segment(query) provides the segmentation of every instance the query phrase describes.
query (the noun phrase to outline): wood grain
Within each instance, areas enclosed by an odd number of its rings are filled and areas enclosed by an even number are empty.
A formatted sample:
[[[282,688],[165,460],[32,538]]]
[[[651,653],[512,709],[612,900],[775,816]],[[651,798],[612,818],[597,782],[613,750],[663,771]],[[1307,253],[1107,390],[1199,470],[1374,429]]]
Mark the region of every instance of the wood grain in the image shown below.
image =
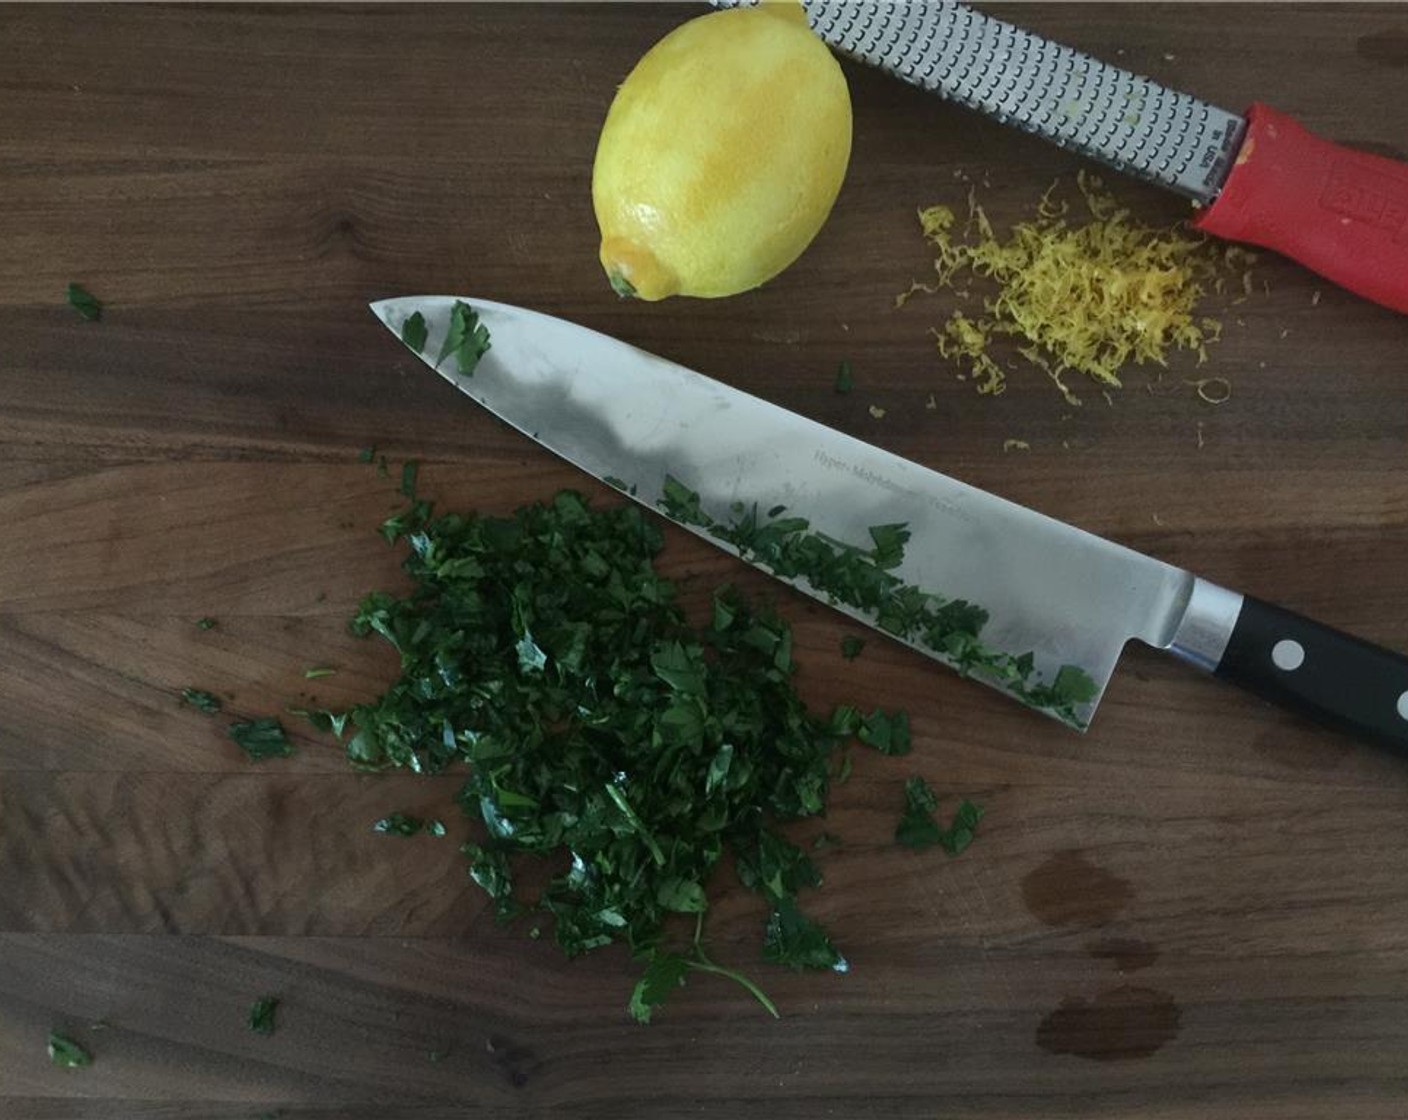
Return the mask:
[[[355,460],[359,447],[423,460],[422,485],[445,508],[505,511],[572,485],[603,501],[607,492],[462,401],[383,335],[364,303],[386,295],[450,290],[528,304],[607,331],[938,469],[1386,644],[1408,649],[1408,321],[1342,293],[1283,260],[1260,260],[1252,299],[1218,306],[1228,330],[1207,368],[1130,369],[1124,391],[1068,408],[1041,377],[1015,374],[1002,398],[978,399],[936,356],[929,333],[951,304],[893,297],[929,267],[914,208],[961,201],[971,179],[998,224],[1018,219],[1052,180],[1079,168],[1070,156],[853,66],[854,160],[838,207],[816,244],[776,282],[737,300],[645,306],[615,300],[599,274],[588,184],[596,133],[618,80],[687,10],[667,5],[44,6],[0,5],[0,594],[0,1114],[7,1120],[169,1120],[681,1117],[1401,1119],[1408,1038],[1408,768],[1399,760],[1309,727],[1145,651],[1131,650],[1089,735],[1074,736],[877,638],[854,663],[840,658],[841,618],[673,532],[663,562],[693,608],[725,580],[776,599],[795,624],[801,688],[817,707],[843,701],[908,708],[917,749],[904,761],[862,755],[824,822],[845,844],[819,857],[827,881],[810,902],[854,965],[849,976],[795,976],[757,964],[759,905],[723,875],[711,926],[722,959],[754,971],[784,1012],[771,1022],[726,984],[690,983],[647,1030],[624,1016],[634,967],[616,950],[569,962],[548,942],[496,925],[464,875],[455,777],[360,776],[321,737],[298,731],[295,757],[250,764],[214,720],[179,704],[183,686],[214,689],[238,717],[375,696],[395,662],[344,627],[361,593],[399,582],[398,557],[375,533],[395,486]],[[1233,109],[1264,98],[1332,138],[1402,158],[1405,16],[1374,5],[1018,4],[987,10]],[[979,843],[960,860],[901,851],[890,842],[906,776],[988,806]],[[446,839],[380,837],[371,822],[398,808],[445,818]],[[52,1027],[70,1030],[98,1055],[86,1071],[53,1070],[42,1049]],[[1151,223],[1183,217],[1180,200],[1121,181],[1119,195]],[[243,1026],[250,1001],[269,992],[284,998],[280,1031],[266,1040]],[[73,279],[105,301],[103,321],[88,325],[62,303]],[[1233,399],[1209,407],[1185,382],[1226,376]],[[831,390],[841,357],[856,371],[853,394]]]

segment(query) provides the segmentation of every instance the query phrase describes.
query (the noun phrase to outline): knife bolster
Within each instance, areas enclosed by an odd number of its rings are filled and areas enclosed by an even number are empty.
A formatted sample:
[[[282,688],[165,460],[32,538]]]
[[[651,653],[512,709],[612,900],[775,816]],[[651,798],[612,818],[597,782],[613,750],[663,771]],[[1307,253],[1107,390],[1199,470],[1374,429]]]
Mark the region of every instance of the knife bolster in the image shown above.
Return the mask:
[[[1200,578],[1196,578],[1187,606],[1169,647],[1169,652],[1207,672],[1215,672],[1221,663],[1243,607],[1244,597],[1240,594]]]

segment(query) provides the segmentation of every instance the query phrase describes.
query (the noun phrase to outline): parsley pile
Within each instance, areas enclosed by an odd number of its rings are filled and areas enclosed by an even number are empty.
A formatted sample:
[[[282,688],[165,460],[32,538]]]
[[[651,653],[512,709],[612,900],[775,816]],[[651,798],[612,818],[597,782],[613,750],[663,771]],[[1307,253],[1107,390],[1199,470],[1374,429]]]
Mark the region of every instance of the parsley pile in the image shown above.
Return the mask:
[[[807,853],[780,834],[779,824],[823,813],[838,747],[854,737],[895,755],[909,750],[909,727],[905,714],[840,707],[827,719],[808,712],[793,687],[792,633],[784,620],[724,587],[713,596],[708,624],[692,626],[653,563],[664,542],[659,529],[635,505],[593,510],[579,493],[565,491],[506,517],[435,515],[422,499],[382,527],[387,538],[410,546],[404,565],[415,586],[404,598],[377,591],[364,599],[353,622],[354,633],[380,636],[400,651],[401,675],[381,698],[352,708],[337,724],[354,765],[437,773],[459,763],[469,766],[459,805],[483,825],[484,839],[464,845],[472,880],[491,897],[503,921],[535,911],[570,956],[621,941],[645,964],[628,1009],[642,1022],[691,971],[729,976],[771,1005],[751,981],[711,960],[701,941],[710,881],[728,854],[743,885],[763,896],[769,908],[762,931],[764,959],[789,967],[846,970],[845,960],[798,899],[822,880]],[[519,888],[523,857],[547,857],[560,871],[533,895]],[[676,914],[695,919],[693,938],[677,931]]]

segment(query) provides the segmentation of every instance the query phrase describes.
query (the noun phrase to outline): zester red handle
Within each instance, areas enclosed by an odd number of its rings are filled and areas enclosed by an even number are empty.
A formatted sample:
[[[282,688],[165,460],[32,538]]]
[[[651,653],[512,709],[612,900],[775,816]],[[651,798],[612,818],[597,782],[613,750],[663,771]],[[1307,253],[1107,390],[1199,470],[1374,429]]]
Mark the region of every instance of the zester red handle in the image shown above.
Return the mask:
[[[1220,237],[1264,246],[1294,259],[1349,290],[1398,311],[1408,313],[1408,164],[1339,146],[1312,133],[1290,117],[1263,104],[1254,104],[1247,113],[1248,128],[1239,153],[1218,199],[1193,222],[1197,228]]]

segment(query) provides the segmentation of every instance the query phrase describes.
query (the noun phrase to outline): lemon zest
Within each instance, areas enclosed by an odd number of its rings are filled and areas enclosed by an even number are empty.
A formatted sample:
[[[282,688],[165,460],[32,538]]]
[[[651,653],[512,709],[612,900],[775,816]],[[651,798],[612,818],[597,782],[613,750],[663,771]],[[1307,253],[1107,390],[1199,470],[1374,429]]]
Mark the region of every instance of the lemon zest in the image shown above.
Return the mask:
[[[962,230],[952,207],[937,205],[918,210],[921,233],[933,249],[936,286],[957,289],[956,279],[970,275],[990,282],[996,292],[982,298],[982,312],[955,312],[934,332],[939,353],[961,367],[960,379],[973,381],[979,394],[998,395],[1005,389],[1006,374],[990,352],[993,340],[1006,335],[1024,343],[1017,351],[1050,378],[1069,405],[1082,403],[1066,379],[1072,373],[1085,375],[1101,387],[1120,388],[1122,369],[1129,364],[1166,366],[1172,350],[1189,350],[1201,365],[1223,332],[1220,320],[1194,314],[1201,297],[1225,287],[1221,271],[1240,271],[1244,298],[1251,293],[1255,254],[1234,245],[1221,250],[1181,226],[1155,228],[1138,221],[1107,192],[1100,177],[1081,172],[1075,181],[1086,215],[1071,217],[1069,205],[1056,197],[1058,180],[1039,197],[1033,216],[1016,224],[1000,239],[970,184]]]
[[[940,287],[936,284],[927,284],[912,280],[908,289],[895,295],[894,309],[900,309],[916,294],[921,293],[932,294],[938,292]]]
[[[1232,393],[1232,384],[1226,377],[1212,377],[1185,382],[1194,388],[1200,399],[1211,405],[1220,405],[1231,399]],[[1221,386],[1215,393],[1209,393],[1207,386]]]

